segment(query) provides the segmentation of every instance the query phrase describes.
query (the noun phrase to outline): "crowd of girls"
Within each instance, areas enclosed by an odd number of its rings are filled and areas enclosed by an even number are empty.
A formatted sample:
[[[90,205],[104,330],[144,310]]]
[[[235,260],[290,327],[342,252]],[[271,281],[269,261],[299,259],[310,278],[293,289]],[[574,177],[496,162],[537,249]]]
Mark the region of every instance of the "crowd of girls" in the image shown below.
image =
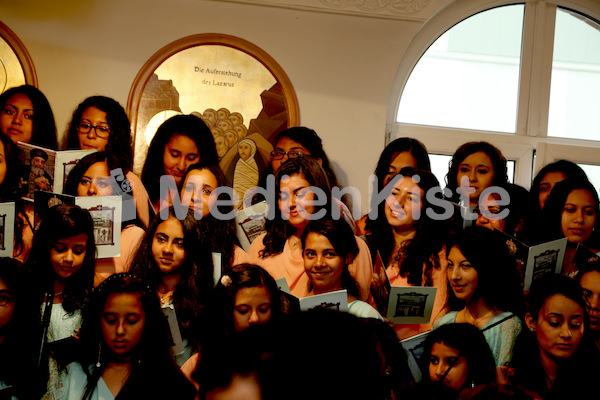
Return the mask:
[[[486,399],[508,393],[523,398],[578,398],[592,388],[600,363],[600,246],[597,192],[581,168],[567,159],[543,166],[528,189],[508,181],[506,160],[499,149],[486,141],[461,144],[451,159],[444,183],[432,174],[427,148],[416,138],[398,138],[384,148],[375,167],[374,193],[368,214],[354,220],[345,201],[332,195],[339,182],[319,136],[312,128],[294,127],[277,132],[274,149],[258,187],[276,189],[264,230],[244,251],[237,238],[235,221],[229,217],[239,209],[269,198],[260,190],[247,193],[245,201],[235,205],[221,187],[232,187],[220,165],[212,131],[198,115],[175,115],[161,124],[148,147],[140,178],[133,171],[131,126],[123,106],[107,96],[86,97],[75,109],[66,131],[64,146],[60,146],[50,104],[39,90],[27,84],[0,94],[0,200],[17,202],[13,257],[0,259],[0,398],[20,399],[239,398],[251,399],[310,398],[388,399],[433,397]],[[123,204],[119,257],[98,258],[91,213],[77,206],[62,204],[49,208],[34,225],[33,208],[20,201],[16,142],[45,147],[94,150],[73,167],[62,192],[74,196],[121,196]],[[371,291],[378,259],[391,286],[437,288],[429,321],[421,324],[394,324],[377,304]],[[525,272],[513,246],[518,241],[530,246],[565,237],[567,243],[561,271],[538,276],[524,292]],[[348,313],[322,309],[301,313],[298,299],[345,290]],[[420,352],[406,352],[401,341],[425,337]],[[423,355],[413,364],[410,357],[418,353]]]

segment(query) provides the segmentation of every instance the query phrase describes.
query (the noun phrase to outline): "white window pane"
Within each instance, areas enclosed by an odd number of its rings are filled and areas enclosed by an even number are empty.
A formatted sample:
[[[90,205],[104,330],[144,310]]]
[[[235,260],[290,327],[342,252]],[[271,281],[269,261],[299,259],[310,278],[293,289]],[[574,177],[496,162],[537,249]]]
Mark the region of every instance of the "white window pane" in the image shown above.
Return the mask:
[[[556,15],[555,36],[553,58],[548,135],[558,137],[579,139],[598,140],[600,136],[600,80],[600,25],[584,16],[559,8]]]
[[[586,174],[589,180],[597,191],[599,190],[600,186],[600,165],[582,164],[578,164],[584,171]]]
[[[432,172],[438,180],[442,188],[446,187],[445,177],[448,172],[449,166],[450,161],[452,157],[448,155],[433,154],[429,154]],[[509,182],[514,182],[514,171],[515,161],[509,160],[507,162],[507,171]],[[599,170],[600,175],[600,166],[598,166]]]
[[[398,110],[397,122],[514,133],[516,125],[520,58],[524,5],[512,5],[492,9],[473,16],[456,25],[444,34],[430,47],[419,61],[410,76],[404,89]]]

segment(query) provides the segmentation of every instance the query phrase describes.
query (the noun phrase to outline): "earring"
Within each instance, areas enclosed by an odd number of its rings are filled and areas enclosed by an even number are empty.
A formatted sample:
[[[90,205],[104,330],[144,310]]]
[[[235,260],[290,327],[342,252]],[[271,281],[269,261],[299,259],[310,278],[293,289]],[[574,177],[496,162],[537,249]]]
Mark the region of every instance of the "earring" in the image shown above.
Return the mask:
[[[529,327],[529,329],[533,334],[535,331],[535,327],[531,326],[533,327]]]
[[[101,356],[102,340],[101,340],[99,344],[98,356],[96,366],[98,368],[102,367],[101,366]]]

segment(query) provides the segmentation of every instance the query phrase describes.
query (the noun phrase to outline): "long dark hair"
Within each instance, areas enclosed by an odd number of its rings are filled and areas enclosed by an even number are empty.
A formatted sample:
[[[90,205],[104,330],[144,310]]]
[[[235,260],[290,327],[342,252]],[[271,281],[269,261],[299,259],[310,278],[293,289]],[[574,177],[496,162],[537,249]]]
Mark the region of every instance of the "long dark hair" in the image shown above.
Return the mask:
[[[378,250],[385,264],[395,257],[400,261],[400,275],[406,278],[411,285],[419,286],[423,284],[427,286],[432,286],[432,273],[439,260],[437,253],[441,250],[446,232],[448,228],[445,223],[433,219],[424,211],[428,208],[437,210],[436,206],[429,201],[428,196],[422,196],[423,210],[417,224],[416,236],[403,246],[397,254],[393,254],[395,243],[393,231],[386,218],[385,211],[385,201],[380,202],[377,206],[378,213],[376,219],[368,219],[366,228],[367,232],[366,241],[374,256]],[[407,167],[402,169],[399,173],[406,179],[413,177],[418,178],[418,185],[424,193],[437,189],[441,192],[437,178],[430,172]],[[396,181],[391,181],[388,185],[394,185]],[[425,275],[425,280],[423,283],[423,275]],[[425,271],[422,270],[425,263]]]
[[[195,328],[213,291],[213,272],[212,257],[209,249],[199,246],[198,235],[193,211],[189,210],[183,221],[178,219],[173,208],[169,208],[169,217],[179,222],[183,228],[184,238],[185,260],[183,265],[178,270],[181,274],[181,279],[173,294],[173,301],[183,336],[192,339]],[[145,279],[156,294],[161,280],[162,274],[156,263],[152,251],[153,240],[159,225],[166,220],[161,219],[161,214],[157,214],[152,220],[141,241],[130,266],[130,272]]]
[[[231,335],[235,330],[234,326],[233,313],[235,302],[235,298],[238,291],[244,288],[260,287],[264,287],[270,295],[271,305],[271,320],[274,321],[280,318],[282,314],[280,293],[275,281],[268,272],[261,267],[255,264],[243,263],[231,267],[216,284],[214,292],[214,296],[211,300],[208,308],[210,320],[212,321],[209,328],[212,334],[223,335]]]
[[[93,286],[96,249],[94,235],[94,227],[92,218],[88,211],[74,205],[60,204],[48,209],[34,235],[32,247],[27,263],[29,269],[35,278],[35,286],[38,292],[38,300],[41,304],[47,291],[53,289],[54,272],[50,264],[50,252],[56,241],[82,234],[87,235],[86,252],[82,265],[79,270],[66,280],[63,295],[63,308],[70,313],[82,308],[88,294]]]
[[[588,315],[586,311],[586,304],[583,298],[583,290],[574,279],[554,273],[549,273],[533,281],[530,291],[527,297],[528,312],[537,323],[540,311],[548,299],[554,295],[559,294],[573,301],[582,309],[584,320],[584,333],[578,347],[568,359],[563,359],[558,366],[557,376],[552,388],[563,386],[569,390],[572,386],[574,381],[581,378],[580,374],[584,373],[591,364],[586,358],[590,354],[587,341],[587,333],[589,325]],[[548,391],[546,384],[547,376],[542,363],[540,354],[541,350],[534,331],[524,330],[516,341],[513,351],[513,357],[510,366],[514,368],[514,373],[511,382],[531,390],[535,390],[544,397]]]
[[[5,201],[15,199],[16,195],[18,179],[17,166],[16,147],[9,137],[0,132],[0,140],[4,147],[4,159],[3,161],[6,165],[6,174],[2,183],[0,183],[0,200]]]
[[[494,172],[494,178],[491,185],[498,186],[503,186],[508,182],[507,167],[507,159],[502,155],[501,151],[490,143],[481,141],[482,142],[469,142],[462,145],[455,151],[449,164],[449,171],[446,176],[446,187],[452,191],[451,200],[458,203],[460,195],[456,191],[458,186],[457,179],[459,165],[470,155],[479,152],[484,152],[490,158]]]
[[[542,181],[547,173],[559,172],[564,174],[568,178],[579,180],[588,180],[587,175],[579,165],[567,160],[559,160],[546,165],[542,168],[533,179],[525,207],[526,211],[523,228],[520,233],[522,240],[528,243],[532,243],[538,240],[538,231],[543,220],[542,211],[539,202],[539,198]]]
[[[0,95],[0,110],[3,110],[10,97],[17,94],[22,94],[29,98],[33,106],[34,115],[32,135],[30,143],[39,146],[51,149],[58,149],[56,124],[51,107],[45,95],[38,89],[31,85],[27,84],[11,88],[7,90]]]
[[[160,177],[165,174],[164,168],[163,157],[165,147],[172,137],[177,134],[186,136],[195,142],[200,156],[200,161],[205,160],[218,165],[218,157],[213,137],[211,132],[202,119],[194,115],[175,115],[161,124],[157,130],[149,146],[141,177],[143,183],[148,192],[150,200],[155,203],[159,196],[159,188]]]
[[[424,347],[424,352],[421,357],[422,369],[425,373],[425,381],[430,381],[429,366],[433,345],[441,343],[458,351],[460,355],[467,361],[467,379],[465,383],[479,385],[492,383],[496,381],[496,367],[493,355],[487,342],[482,332],[476,326],[466,323],[452,323],[441,326],[430,332],[425,340]]]
[[[355,259],[359,251],[353,231],[349,224],[344,219],[321,219],[310,221],[303,231],[301,238],[302,248],[304,249],[308,234],[313,233],[326,237],[330,242],[338,256],[342,257],[345,263],[341,278],[342,286],[348,293],[357,298],[360,298],[358,286],[348,269],[348,265]],[[309,291],[312,291],[312,283],[309,283]]]
[[[101,376],[110,358],[110,352],[107,348],[103,335],[102,322],[102,313],[109,296],[116,294],[127,293],[139,295],[145,317],[143,332],[139,343],[133,351],[133,358],[131,376],[137,373],[141,368],[150,369],[161,369],[173,363],[170,352],[169,329],[161,309],[156,293],[142,279],[127,273],[118,273],[110,276],[95,290],[84,310],[80,336],[82,352],[80,358],[83,369],[94,368],[89,377],[84,398],[89,399],[94,391]]]
[[[378,185],[379,189],[383,188],[384,181],[389,172],[389,168],[391,163],[396,156],[401,153],[406,152],[410,153],[416,159],[416,168],[422,170],[431,171],[430,159],[425,145],[415,138],[406,137],[402,137],[394,140],[385,147],[380,156],[374,172],[377,177]]]
[[[67,135],[67,147],[70,149],[79,149],[79,139],[78,126],[81,121],[82,115],[88,108],[95,107],[107,114],[106,119],[110,128],[110,132],[105,150],[115,156],[119,161],[125,173],[132,170],[133,158],[133,154],[130,122],[124,109],[116,100],[105,96],[92,96],[87,98],[81,103],[77,107],[68,126]]]
[[[13,386],[13,394],[19,398],[39,398],[45,391],[46,383],[40,381],[36,366],[38,353],[38,348],[34,345],[41,336],[39,312],[40,305],[31,289],[32,276],[27,271],[22,263],[12,258],[4,257],[0,259],[0,280],[6,284],[14,307],[10,320],[7,324],[0,328],[0,332],[3,339],[0,345],[0,379],[3,383]]]
[[[300,157],[291,158],[284,162],[277,173],[275,183],[275,192],[276,198],[280,195],[281,189],[281,181],[284,176],[291,176],[295,174],[301,174],[310,185],[319,189],[324,193],[326,197],[324,205],[320,207],[316,207],[315,213],[325,210],[324,218],[330,216],[331,212],[331,187],[324,170],[314,158],[306,156],[298,156]],[[295,233],[295,229],[286,221],[282,217],[281,210],[277,204],[273,204],[269,207],[274,207],[275,213],[274,219],[267,219],[265,226],[267,232],[263,240],[265,246],[264,250],[260,250],[260,256],[264,258],[281,253],[288,238]]]
[[[588,180],[582,179],[567,178],[555,185],[547,199],[542,214],[542,224],[538,227],[536,237],[538,241],[547,241],[564,237],[561,220],[565,204],[570,193],[576,190],[581,189],[590,193],[593,198],[596,215],[596,219],[593,232],[588,240],[584,244],[590,247],[600,246],[600,239],[599,235],[600,227],[600,203],[598,195],[595,188]]]
[[[515,264],[503,239],[493,231],[483,227],[471,226],[449,237],[446,249],[448,253],[454,246],[462,253],[476,271],[478,275],[477,285],[472,301],[481,298],[488,307],[493,307],[500,311],[507,312],[512,312],[520,318],[524,317],[525,305],[520,281],[520,277]],[[452,310],[462,310],[466,305],[457,299],[448,281],[448,291],[449,295],[448,304]]]
[[[224,270],[234,264],[234,259],[235,245],[239,245],[236,234],[235,219],[218,220],[211,212],[209,215],[197,221],[198,234],[200,242],[211,251],[221,253],[221,257]],[[190,165],[182,180],[182,185],[184,185],[189,173],[195,170],[207,170],[213,174],[216,178],[218,187],[231,187],[219,165],[206,161]],[[223,201],[223,203],[214,205],[221,214],[229,214],[233,209],[230,201]],[[223,193],[218,196],[217,201],[223,200],[227,200],[227,195]]]

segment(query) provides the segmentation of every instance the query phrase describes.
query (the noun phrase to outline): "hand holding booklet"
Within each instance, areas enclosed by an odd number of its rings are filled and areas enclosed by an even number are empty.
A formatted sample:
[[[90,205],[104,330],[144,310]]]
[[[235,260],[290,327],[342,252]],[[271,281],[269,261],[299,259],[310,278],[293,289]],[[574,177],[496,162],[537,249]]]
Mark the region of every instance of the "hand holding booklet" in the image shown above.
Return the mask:
[[[391,320],[396,324],[426,324],[430,323],[435,297],[437,289],[435,287],[415,286],[397,287],[390,284],[381,256],[378,251],[374,265],[373,278],[371,284],[371,293],[380,314],[386,318]]]
[[[511,253],[515,259],[523,279],[523,291],[529,291],[532,282],[543,275],[551,272],[561,274],[568,238],[564,238],[553,240],[536,245],[530,246],[520,241],[514,237],[502,231],[495,229],[494,231],[505,241]]]

